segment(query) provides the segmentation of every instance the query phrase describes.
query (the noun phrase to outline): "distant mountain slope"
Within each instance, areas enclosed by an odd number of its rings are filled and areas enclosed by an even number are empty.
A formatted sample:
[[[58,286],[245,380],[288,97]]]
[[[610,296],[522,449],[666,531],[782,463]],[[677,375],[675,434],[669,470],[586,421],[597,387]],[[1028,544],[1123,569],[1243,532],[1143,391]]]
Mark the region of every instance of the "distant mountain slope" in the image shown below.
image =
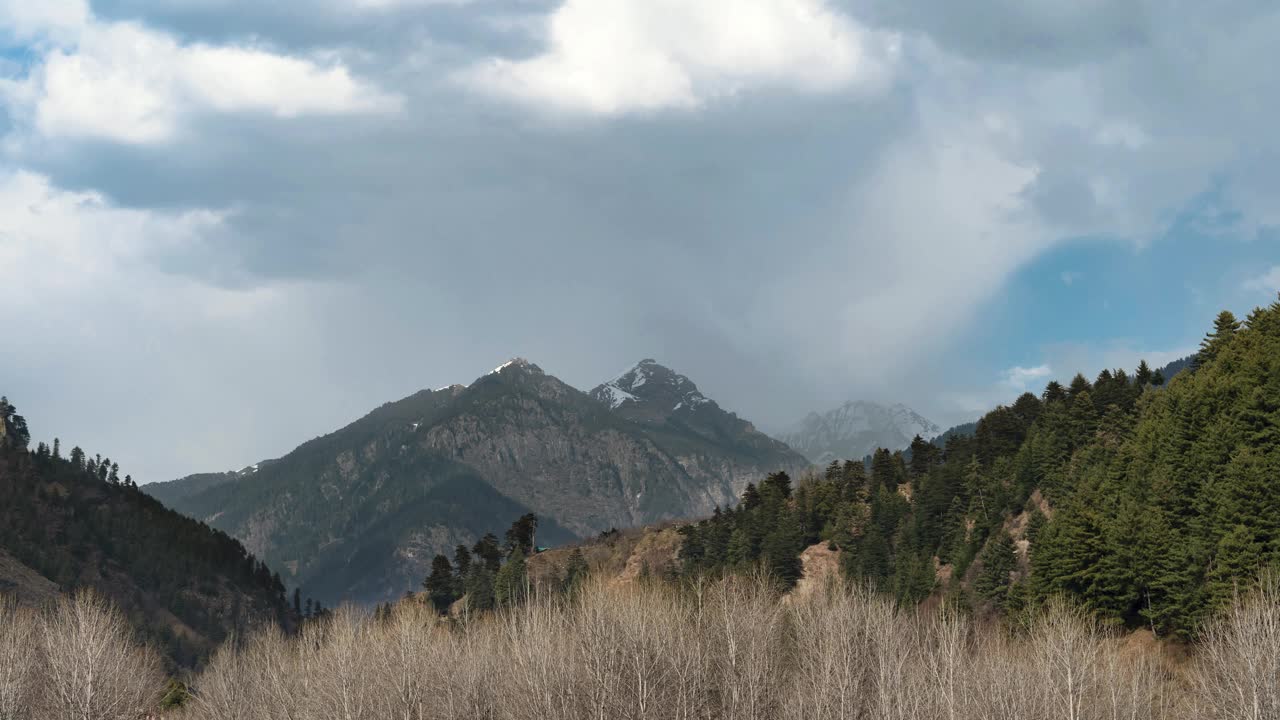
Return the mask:
[[[705,400],[706,410],[688,417],[676,410],[669,419],[634,420],[522,360],[512,360],[469,385],[427,390],[381,407],[343,429],[311,441],[256,472],[173,498],[175,508],[230,532],[321,600],[387,601],[420,584],[435,553],[450,553],[457,544],[472,544],[486,532],[501,532],[518,516],[530,511],[540,516],[539,544],[555,544],[610,529],[705,513],[732,502],[748,482],[772,470],[804,463],[803,459]]]
[[[655,434],[668,450],[696,449],[703,444],[708,444],[743,462],[780,469],[801,469],[809,463],[805,458],[782,442],[760,432],[749,422],[723,409],[714,401],[703,395],[690,379],[650,359],[645,359],[612,380],[593,389],[590,396],[612,408],[614,415],[642,425]]]
[[[257,470],[259,466],[255,465],[240,471],[232,471],[217,473],[198,473],[174,480],[147,484],[142,488],[145,492],[168,506],[173,506],[182,499],[222,484],[246,478]]]
[[[0,591],[34,604],[45,600],[54,592],[89,586],[106,595],[125,612],[133,624],[180,666],[193,666],[230,633],[264,621],[288,623],[283,585],[236,540],[168,509],[119,477],[110,462],[84,458],[77,448],[66,460],[41,443],[34,452],[28,449],[29,436],[19,416],[7,402],[0,400],[0,553]]]
[[[833,460],[867,457],[878,448],[897,450],[905,449],[916,435],[926,439],[938,436],[942,428],[901,404],[887,406],[865,401],[850,401],[823,414],[811,413],[789,430],[779,435],[779,439],[802,454],[816,464],[823,465]]]

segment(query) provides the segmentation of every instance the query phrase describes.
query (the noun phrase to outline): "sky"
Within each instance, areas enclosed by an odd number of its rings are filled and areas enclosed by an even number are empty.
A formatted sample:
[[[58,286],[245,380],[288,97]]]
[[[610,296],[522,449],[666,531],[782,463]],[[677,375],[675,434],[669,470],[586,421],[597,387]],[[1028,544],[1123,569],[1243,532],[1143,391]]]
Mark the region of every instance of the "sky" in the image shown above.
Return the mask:
[[[1244,314],[1280,291],[1280,73],[1280,5],[1244,0],[1211,3],[1079,0],[320,0],[0,0],[0,388],[29,420],[35,437],[109,456],[142,483],[268,459],[418,389],[470,381],[516,355],[585,390],[650,356],[691,377],[708,396],[767,429],[854,398],[906,403],[943,426],[966,421],[1054,378],[1175,359],[1192,351],[1221,308]]]

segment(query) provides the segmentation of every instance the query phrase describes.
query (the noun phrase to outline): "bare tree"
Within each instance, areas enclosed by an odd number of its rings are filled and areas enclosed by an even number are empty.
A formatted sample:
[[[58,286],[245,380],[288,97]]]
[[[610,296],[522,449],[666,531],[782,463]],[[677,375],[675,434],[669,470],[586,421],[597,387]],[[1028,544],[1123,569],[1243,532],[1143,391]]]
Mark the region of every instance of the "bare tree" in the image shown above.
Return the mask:
[[[0,720],[25,720],[32,716],[37,687],[39,667],[42,661],[40,649],[37,639],[38,629],[38,619],[33,611],[18,605],[15,600],[0,597]]]
[[[1202,717],[1245,720],[1260,720],[1280,717],[1280,579],[1274,574],[1266,574],[1254,592],[1236,601],[1226,614],[1208,626],[1202,639],[1195,675],[1196,685],[1203,698]]]
[[[88,591],[81,591],[71,597],[61,599],[41,617],[40,636],[45,663],[44,671],[43,716],[53,720],[134,720],[156,706],[164,680],[158,658],[151,650],[135,643],[130,625],[123,616],[100,597]]]

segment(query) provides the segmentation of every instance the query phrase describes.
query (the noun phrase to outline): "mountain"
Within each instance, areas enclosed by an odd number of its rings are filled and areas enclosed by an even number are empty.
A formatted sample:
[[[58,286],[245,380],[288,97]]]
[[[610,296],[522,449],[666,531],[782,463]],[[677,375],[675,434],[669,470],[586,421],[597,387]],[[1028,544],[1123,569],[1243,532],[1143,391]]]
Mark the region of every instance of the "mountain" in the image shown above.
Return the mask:
[[[937,425],[901,404],[887,406],[865,401],[850,401],[823,414],[811,413],[787,431],[779,435],[779,439],[802,454],[816,464],[823,465],[835,460],[866,457],[879,448],[894,450],[905,449],[916,435],[926,439],[938,436],[942,431]]]
[[[68,458],[41,442],[35,451],[29,450],[29,431],[8,400],[0,399],[0,528],[0,593],[30,604],[42,604],[62,592],[89,586],[114,601],[146,639],[160,647],[177,666],[194,667],[230,634],[264,622],[290,623],[282,584],[234,538],[166,508],[119,475],[111,460],[88,458],[76,447]]]
[[[805,460],[703,397],[686,378],[680,388],[697,407],[687,409],[650,390],[631,382],[635,404],[603,402],[560,381],[524,359],[514,359],[471,383],[422,392],[383,406],[338,431],[306,443],[254,472],[223,476],[199,491],[185,492],[204,480],[187,480],[157,491],[177,509],[229,532],[310,594],[323,600],[383,601],[420,586],[436,553],[451,553],[457,544],[470,545],[487,532],[500,534],[514,519],[530,511],[539,517],[538,545],[553,545],[620,527],[703,514],[732,502],[748,482],[772,470],[803,468]],[[657,372],[656,364],[640,364]]]
[[[769,437],[735,414],[724,410],[714,401],[703,395],[690,379],[650,359],[644,359],[612,380],[591,390],[591,397],[610,407],[614,415],[644,427],[670,449],[695,453],[709,445],[746,468],[798,469],[808,465],[807,461],[784,443]],[[759,472],[753,469],[748,474],[758,476]]]
[[[168,506],[173,506],[185,498],[199,493],[221,484],[244,479],[257,472],[260,466],[272,461],[264,461],[241,470],[216,473],[198,473],[174,480],[148,484],[145,488],[147,493]]]

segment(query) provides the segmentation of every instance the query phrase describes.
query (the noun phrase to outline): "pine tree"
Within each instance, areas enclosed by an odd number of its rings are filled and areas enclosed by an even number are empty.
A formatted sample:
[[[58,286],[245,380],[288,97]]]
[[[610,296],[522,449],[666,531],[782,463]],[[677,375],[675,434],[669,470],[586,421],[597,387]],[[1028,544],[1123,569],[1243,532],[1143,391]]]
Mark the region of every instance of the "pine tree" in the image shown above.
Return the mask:
[[[483,562],[486,568],[492,573],[496,573],[501,565],[502,551],[497,538],[493,533],[487,533],[473,546],[472,550],[476,558]]]
[[[898,480],[893,455],[888,449],[880,448],[873,452],[871,474],[871,489],[873,493],[882,488],[887,488],[891,490],[897,490]]]
[[[431,572],[424,581],[423,585],[430,601],[439,612],[445,612],[455,599],[454,594],[455,590],[453,568],[448,558],[442,554],[437,554],[433,559]]]
[[[798,556],[803,549],[802,535],[798,520],[792,512],[784,511],[772,531],[765,536],[761,545],[761,552],[771,577],[778,581],[783,588],[788,589],[794,586],[802,575],[802,565]]]
[[[974,590],[983,598],[994,603],[998,607],[1004,607],[1011,581],[1011,574],[1016,567],[1017,559],[1012,539],[1007,531],[1001,530],[990,539],[979,557],[982,566],[982,570],[975,582]]]
[[[535,541],[538,522],[536,515],[530,513],[522,516],[515,521],[505,534],[505,546],[508,553],[518,550],[525,555],[533,554],[535,547]]]
[[[1241,324],[1230,311],[1224,310],[1216,317],[1213,331],[1205,337],[1195,358],[1194,365],[1198,368],[1213,361],[1241,328]]]
[[[455,547],[453,563],[456,573],[459,577],[464,576],[470,571],[472,564],[472,555],[469,549],[463,544],[459,544]]]
[[[505,607],[517,604],[523,600],[526,595],[528,587],[527,567],[525,555],[518,550],[513,552],[506,562],[498,572],[494,580],[493,589],[494,600],[497,605]]]
[[[1145,359],[1141,360],[1135,373],[1134,379],[1139,388],[1144,387],[1152,383],[1153,374],[1151,369]]]
[[[574,548],[567,561],[564,583],[564,590],[568,593],[573,593],[586,581],[589,571],[589,566],[580,548]]]

